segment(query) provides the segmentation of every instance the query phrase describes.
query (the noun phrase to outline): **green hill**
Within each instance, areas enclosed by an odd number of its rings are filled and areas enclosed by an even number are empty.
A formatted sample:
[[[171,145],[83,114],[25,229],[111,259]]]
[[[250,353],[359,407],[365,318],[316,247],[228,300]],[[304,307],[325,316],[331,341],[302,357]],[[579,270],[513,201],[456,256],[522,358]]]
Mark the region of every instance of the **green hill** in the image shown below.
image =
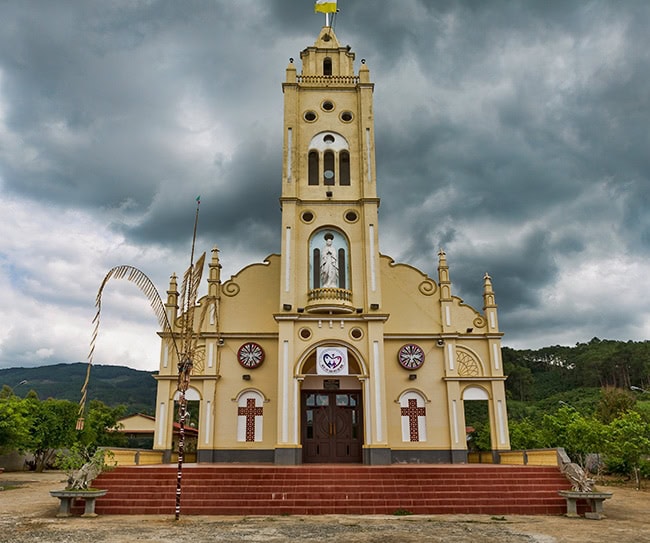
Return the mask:
[[[99,400],[110,406],[126,405],[128,413],[140,412],[153,415],[155,410],[156,382],[152,372],[140,371],[125,367],[96,365],[92,367],[89,383],[87,401]],[[4,385],[11,387],[16,395],[23,397],[31,390],[35,391],[40,399],[55,398],[79,402],[81,395],[81,388],[86,378],[87,363],[72,363],[70,364],[60,364],[30,368],[16,368],[0,369],[0,388]]]

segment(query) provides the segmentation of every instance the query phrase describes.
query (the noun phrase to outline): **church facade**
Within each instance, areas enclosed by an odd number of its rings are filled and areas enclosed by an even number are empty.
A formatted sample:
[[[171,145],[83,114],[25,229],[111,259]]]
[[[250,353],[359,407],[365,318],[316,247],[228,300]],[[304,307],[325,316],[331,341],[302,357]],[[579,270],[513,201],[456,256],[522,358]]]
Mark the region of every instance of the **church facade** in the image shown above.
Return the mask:
[[[490,277],[484,276],[482,312],[472,308],[453,294],[445,252],[438,252],[438,275],[435,279],[408,265],[400,264],[380,253],[374,136],[373,84],[364,60],[355,74],[353,51],[340,45],[331,27],[324,26],[314,44],[300,52],[301,70],[290,59],[284,83],[284,133],[281,205],[282,214],[281,251],[223,281],[218,251],[214,249],[208,263],[208,293],[198,301],[195,322],[196,353],[187,399],[193,401],[198,415],[197,461],[202,462],[271,462],[279,464],[326,463],[386,464],[398,462],[453,463],[467,462],[465,406],[470,401],[484,401],[489,415],[492,450],[496,452],[510,450],[497,308]],[[178,362],[163,332],[158,384],[154,449],[172,453]],[[172,275],[165,308],[176,330],[180,325],[178,284]]]

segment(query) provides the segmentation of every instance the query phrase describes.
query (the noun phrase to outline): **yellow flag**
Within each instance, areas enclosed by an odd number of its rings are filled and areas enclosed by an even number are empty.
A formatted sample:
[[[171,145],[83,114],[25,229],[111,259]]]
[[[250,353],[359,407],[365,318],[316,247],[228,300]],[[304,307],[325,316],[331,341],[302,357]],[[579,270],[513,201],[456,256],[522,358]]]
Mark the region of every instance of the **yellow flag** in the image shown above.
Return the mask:
[[[330,13],[336,13],[337,9],[337,0],[316,0],[315,7],[315,12]]]

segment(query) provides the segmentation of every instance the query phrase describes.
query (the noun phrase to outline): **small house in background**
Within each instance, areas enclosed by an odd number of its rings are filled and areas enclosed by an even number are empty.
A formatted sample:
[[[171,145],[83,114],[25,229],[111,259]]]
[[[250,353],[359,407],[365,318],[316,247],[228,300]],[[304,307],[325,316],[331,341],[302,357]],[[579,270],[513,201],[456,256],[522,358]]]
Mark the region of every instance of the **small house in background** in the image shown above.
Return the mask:
[[[126,447],[130,448],[145,449],[149,450],[153,449],[153,443],[155,428],[155,418],[146,414],[138,413],[123,418],[118,421],[119,428],[118,432],[123,433],[127,439]],[[198,430],[190,425],[185,427],[185,460],[190,462],[195,461]],[[174,453],[177,453],[178,436],[180,431],[180,427],[178,423],[174,423],[173,434],[173,447]]]

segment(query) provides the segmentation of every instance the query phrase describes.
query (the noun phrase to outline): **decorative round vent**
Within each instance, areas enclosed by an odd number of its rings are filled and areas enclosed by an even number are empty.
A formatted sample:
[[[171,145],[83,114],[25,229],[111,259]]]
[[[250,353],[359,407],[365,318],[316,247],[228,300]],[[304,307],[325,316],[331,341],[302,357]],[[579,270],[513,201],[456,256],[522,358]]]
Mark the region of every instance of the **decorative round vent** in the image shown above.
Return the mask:
[[[357,221],[359,217],[357,212],[353,210],[350,210],[345,213],[344,217],[347,222],[353,223]]]
[[[420,368],[423,364],[425,359],[425,355],[423,350],[419,345],[413,344],[406,344],[401,347],[398,353],[398,363],[404,368],[408,370],[415,370]]]
[[[252,342],[242,344],[237,353],[237,358],[241,366],[248,369],[254,369],[258,367],[263,363],[265,356],[263,348],[259,344]]]
[[[352,112],[348,111],[345,111],[341,113],[340,118],[342,121],[347,123],[352,121],[353,120],[353,116]]]

